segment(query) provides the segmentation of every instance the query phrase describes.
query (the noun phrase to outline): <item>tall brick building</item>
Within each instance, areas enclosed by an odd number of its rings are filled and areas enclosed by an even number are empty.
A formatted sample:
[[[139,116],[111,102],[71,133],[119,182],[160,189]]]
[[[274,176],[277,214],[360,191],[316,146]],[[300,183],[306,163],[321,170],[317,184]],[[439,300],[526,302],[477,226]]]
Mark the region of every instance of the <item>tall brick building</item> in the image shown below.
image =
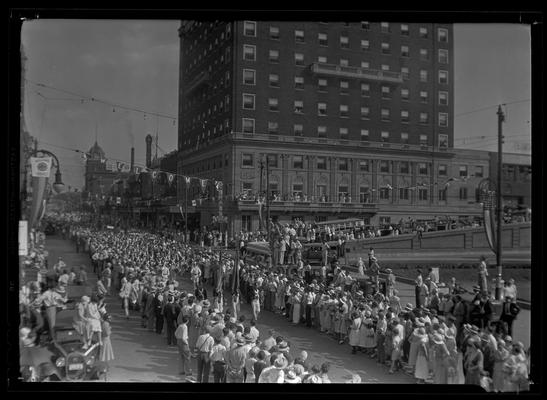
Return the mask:
[[[453,148],[454,89],[453,30],[449,24],[375,22],[183,21],[180,28],[179,135],[178,174],[224,181],[224,208],[231,232],[258,227],[259,213],[255,198],[258,193],[268,191],[271,196],[270,213],[273,219],[284,221],[298,216],[306,221],[338,219],[348,217],[361,218],[372,224],[398,222],[400,218],[428,219],[437,216],[480,215],[481,208],[475,201],[474,191],[481,179],[488,176],[489,153],[457,151]],[[190,210],[200,215],[202,225],[210,224],[219,206],[215,198],[196,203]],[[198,196],[199,182],[193,182],[188,192],[188,202]],[[178,184],[178,197],[184,202],[186,190],[183,182]]]

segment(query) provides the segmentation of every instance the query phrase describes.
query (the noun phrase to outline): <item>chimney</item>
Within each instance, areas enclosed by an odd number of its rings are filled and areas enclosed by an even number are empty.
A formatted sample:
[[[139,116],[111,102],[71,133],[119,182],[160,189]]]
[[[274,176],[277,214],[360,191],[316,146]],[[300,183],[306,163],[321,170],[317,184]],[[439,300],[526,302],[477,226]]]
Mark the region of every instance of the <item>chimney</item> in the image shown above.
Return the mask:
[[[132,174],[134,170],[134,147],[131,147],[131,151],[130,166],[130,170]]]
[[[150,168],[151,162],[151,147],[153,139],[151,135],[149,134],[148,134],[145,139],[146,143],[146,167],[149,168]]]

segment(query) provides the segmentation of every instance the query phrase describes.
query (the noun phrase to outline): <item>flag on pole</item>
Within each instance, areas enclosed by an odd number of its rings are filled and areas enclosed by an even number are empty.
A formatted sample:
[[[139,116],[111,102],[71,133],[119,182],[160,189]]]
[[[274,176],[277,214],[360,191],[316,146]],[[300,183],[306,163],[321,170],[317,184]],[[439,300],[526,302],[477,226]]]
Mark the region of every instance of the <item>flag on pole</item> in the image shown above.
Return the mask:
[[[232,274],[233,279],[232,284],[232,293],[238,293],[239,289],[239,253],[240,249],[236,249],[236,258],[235,263],[234,270]]]
[[[218,273],[217,276],[217,285],[216,290],[219,297],[222,293],[224,274],[223,275],[222,255],[222,250],[220,250],[219,253]]]
[[[496,224],[495,220],[494,215],[489,207],[484,207],[483,212],[484,222],[485,228],[485,232],[489,246],[494,253],[497,253],[497,249],[496,240],[499,238],[496,238]]]

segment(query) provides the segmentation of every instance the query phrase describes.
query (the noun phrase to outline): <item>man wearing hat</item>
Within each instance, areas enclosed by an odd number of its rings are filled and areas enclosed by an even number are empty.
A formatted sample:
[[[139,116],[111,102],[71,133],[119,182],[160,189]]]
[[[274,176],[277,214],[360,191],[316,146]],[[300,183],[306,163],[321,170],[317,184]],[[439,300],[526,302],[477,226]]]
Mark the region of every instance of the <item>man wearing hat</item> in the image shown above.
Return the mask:
[[[234,343],[234,347],[226,353],[226,359],[226,383],[243,383],[244,375],[243,371],[248,350],[245,344],[246,344],[245,340],[239,333],[235,338]]]
[[[501,313],[500,320],[507,323],[507,331],[510,336],[512,336],[512,329],[513,323],[515,319],[520,311],[520,307],[513,301],[513,297],[511,295],[507,295],[503,304],[502,312]]]
[[[272,365],[263,369],[258,379],[258,383],[283,383],[285,376],[284,370],[289,364],[287,359],[283,355],[279,355],[273,360],[271,360]]]
[[[63,307],[68,299],[53,288],[50,288],[36,298],[34,302],[37,306],[44,306],[46,310],[46,320],[48,323],[49,332],[52,339],[54,338],[54,328],[56,323],[56,319],[57,307]]]
[[[208,383],[211,365],[210,357],[212,352],[212,349],[214,344],[214,340],[210,333],[210,329],[208,329],[207,332],[199,336],[196,342],[195,346],[195,350],[197,354],[197,383]]]

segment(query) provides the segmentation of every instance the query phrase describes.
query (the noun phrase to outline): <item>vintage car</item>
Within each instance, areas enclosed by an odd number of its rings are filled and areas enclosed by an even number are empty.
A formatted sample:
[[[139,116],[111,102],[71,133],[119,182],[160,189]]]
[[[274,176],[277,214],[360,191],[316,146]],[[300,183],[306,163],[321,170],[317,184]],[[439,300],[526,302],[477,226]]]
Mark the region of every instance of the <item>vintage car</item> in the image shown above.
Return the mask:
[[[68,285],[67,292],[68,301],[66,307],[57,312],[56,323],[54,331],[54,336],[48,348],[53,354],[54,364],[58,369],[63,380],[70,381],[74,381],[95,380],[103,378],[106,380],[107,368],[107,364],[100,360],[100,348],[99,343],[94,343],[87,349],[83,348],[83,341],[81,336],[73,325],[73,320],[76,302],[80,300],[83,295],[89,295],[91,290],[88,286],[76,286]]]
[[[313,266],[316,265],[320,265],[322,261],[322,243],[310,243],[303,246],[302,257],[304,263],[308,263]],[[332,262],[337,260],[337,246],[336,242],[328,242],[330,249],[328,253],[328,264],[330,265]]]

